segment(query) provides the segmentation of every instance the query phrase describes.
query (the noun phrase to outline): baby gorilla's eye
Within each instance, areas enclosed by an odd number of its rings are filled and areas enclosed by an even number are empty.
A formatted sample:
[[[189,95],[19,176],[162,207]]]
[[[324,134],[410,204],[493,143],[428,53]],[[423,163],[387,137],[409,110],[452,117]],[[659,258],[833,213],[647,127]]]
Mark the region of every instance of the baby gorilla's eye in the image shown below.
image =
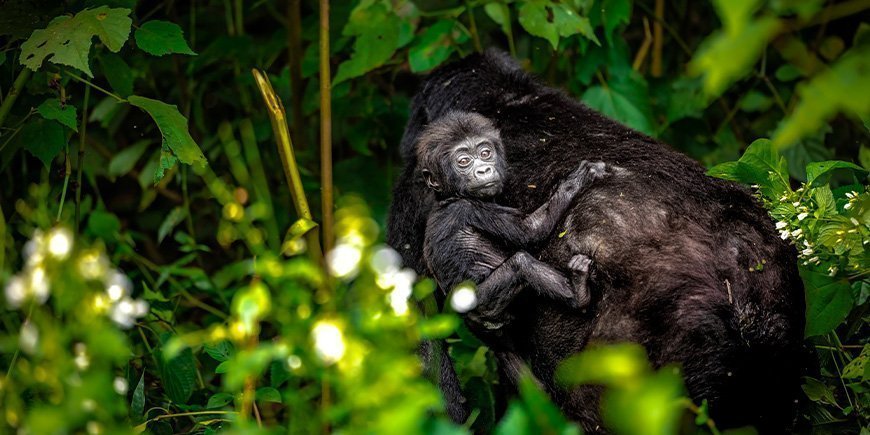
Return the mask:
[[[488,159],[492,156],[492,152],[489,148],[485,148],[480,151],[480,157],[483,159]]]
[[[463,156],[458,159],[457,162],[461,167],[467,167],[471,162],[471,158],[467,156]]]

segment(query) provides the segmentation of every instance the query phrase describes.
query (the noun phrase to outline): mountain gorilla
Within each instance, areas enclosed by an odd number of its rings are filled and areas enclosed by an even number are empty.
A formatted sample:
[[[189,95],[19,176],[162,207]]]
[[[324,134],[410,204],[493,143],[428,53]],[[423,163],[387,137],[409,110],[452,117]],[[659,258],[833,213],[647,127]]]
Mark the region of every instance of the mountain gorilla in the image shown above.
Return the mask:
[[[489,120],[475,113],[451,112],[428,126],[416,146],[418,160],[427,185],[434,191],[439,203],[428,219],[424,246],[425,258],[440,288],[448,290],[467,280],[477,283],[477,322],[489,324],[492,330],[506,322],[506,309],[524,287],[529,285],[538,295],[561,301],[571,307],[580,308],[588,304],[590,298],[586,283],[591,260],[586,255],[576,254],[569,263],[570,279],[555,268],[534,258],[526,250],[545,240],[562,220],[572,201],[594,181],[606,175],[603,163],[581,162],[578,168],[566,177],[545,203],[529,214],[491,202],[492,198],[501,192],[506,171],[500,135]]]
[[[605,117],[525,74],[513,60],[501,53],[488,52],[440,67],[429,75],[415,98],[401,147],[405,167],[396,184],[388,224],[388,242],[401,253],[406,264],[426,276],[430,266],[424,259],[424,235],[427,221],[438,200],[428,187],[413,148],[425,126],[452,111],[476,112],[492,121],[501,134],[508,161],[507,180],[497,203],[529,213],[547,200],[550,191],[585,159],[623,168],[592,186],[572,204],[566,216],[563,236],[552,236],[535,255],[546,264],[563,265],[577,252],[587,253],[593,260],[590,282],[595,296],[585,312],[571,309],[562,303],[525,292],[508,308],[514,319],[500,331],[514,353],[525,361],[563,411],[590,431],[600,430],[599,403],[600,388],[589,386],[567,389],[555,383],[554,372],[559,363],[591,342],[632,341],[645,346],[653,366],[680,363],[689,393],[696,402],[708,399],[712,416],[720,427],[752,424],[764,430],[785,430],[792,422],[799,384],[805,301],[794,248],[778,237],[772,222],[748,190],[733,183],[708,177],[699,164],[658,142]],[[428,350],[439,361],[440,381],[451,416],[461,421],[467,414],[458,381],[443,345]],[[503,343],[489,343],[498,349]]]

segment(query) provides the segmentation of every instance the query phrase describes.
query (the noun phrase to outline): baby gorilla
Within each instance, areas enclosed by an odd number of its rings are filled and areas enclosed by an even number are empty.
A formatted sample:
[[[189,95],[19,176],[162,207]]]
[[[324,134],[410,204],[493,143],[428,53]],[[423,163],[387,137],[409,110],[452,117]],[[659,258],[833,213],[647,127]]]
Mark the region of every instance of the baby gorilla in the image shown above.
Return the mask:
[[[595,180],[605,176],[605,164],[584,162],[560,184],[547,201],[528,216],[517,209],[498,205],[491,200],[501,192],[506,169],[503,146],[498,131],[488,119],[476,113],[451,112],[429,125],[421,135],[416,148],[417,157],[427,185],[434,191],[439,203],[428,219],[425,236],[424,255],[434,277],[443,291],[449,291],[461,282],[469,280],[477,284],[478,306],[474,314],[487,328],[496,329],[504,323],[507,308],[525,286],[530,287],[539,295],[561,301],[573,308],[581,308],[589,303],[590,295],[586,285],[591,259],[579,253],[569,261],[570,279],[550,265],[542,262],[526,252],[528,248],[547,239],[564,216],[574,198]]]

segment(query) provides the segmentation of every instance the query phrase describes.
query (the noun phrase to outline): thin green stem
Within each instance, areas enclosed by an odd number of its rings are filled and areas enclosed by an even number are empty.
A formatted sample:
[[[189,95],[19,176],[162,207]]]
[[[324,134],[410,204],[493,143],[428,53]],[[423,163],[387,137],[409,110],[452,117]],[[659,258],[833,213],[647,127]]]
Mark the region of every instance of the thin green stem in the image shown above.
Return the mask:
[[[6,97],[0,106],[0,126],[3,125],[11,109],[31,75],[31,70],[25,66],[16,78]]]
[[[479,53],[483,52],[482,45],[479,36],[475,18],[474,13],[474,9],[472,6],[470,1],[466,0],[465,2],[466,8],[467,14],[468,12],[470,30],[475,50]]]
[[[71,167],[69,153],[69,148],[67,144],[65,155],[65,159],[64,162],[65,166],[64,173],[64,180],[60,202],[56,218],[56,222],[60,222],[64,205],[70,178],[71,174]]]
[[[64,70],[64,73],[72,78],[93,88],[115,99],[119,102],[127,102],[127,100],[83,78],[77,75],[66,70]]]
[[[6,222],[2,207],[2,200],[0,200],[0,271],[4,270],[5,255],[6,245]]]
[[[86,132],[88,113],[88,106],[90,91],[90,87],[85,87],[83,102],[81,124],[79,130],[79,143],[77,165],[77,178],[75,204],[75,222],[74,226],[76,235],[79,231],[80,219],[80,211],[82,184],[82,176],[84,163],[86,136]]]

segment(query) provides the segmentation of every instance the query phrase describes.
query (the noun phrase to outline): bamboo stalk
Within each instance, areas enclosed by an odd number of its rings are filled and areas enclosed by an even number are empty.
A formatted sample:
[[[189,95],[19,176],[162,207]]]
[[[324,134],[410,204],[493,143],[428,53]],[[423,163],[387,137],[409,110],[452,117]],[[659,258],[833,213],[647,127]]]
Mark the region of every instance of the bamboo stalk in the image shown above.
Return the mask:
[[[286,180],[292,196],[294,207],[299,217],[304,219],[313,220],[307,199],[305,195],[286,121],[286,115],[283,105],[274,90],[267,76],[254,68],[252,72],[266,104],[273,129]],[[317,231],[313,230],[306,234],[309,253],[314,260],[322,265],[322,256]]]
[[[320,119],[321,135],[320,139],[321,161],[322,214],[323,244],[326,253],[331,250],[334,238],[333,219],[333,187],[332,164],[331,109],[331,82],[329,42],[329,0],[320,0]]]
[[[0,127],[2,127],[11,109],[21,92],[24,86],[31,76],[31,70],[25,66],[16,78],[8,94],[0,107]]]

